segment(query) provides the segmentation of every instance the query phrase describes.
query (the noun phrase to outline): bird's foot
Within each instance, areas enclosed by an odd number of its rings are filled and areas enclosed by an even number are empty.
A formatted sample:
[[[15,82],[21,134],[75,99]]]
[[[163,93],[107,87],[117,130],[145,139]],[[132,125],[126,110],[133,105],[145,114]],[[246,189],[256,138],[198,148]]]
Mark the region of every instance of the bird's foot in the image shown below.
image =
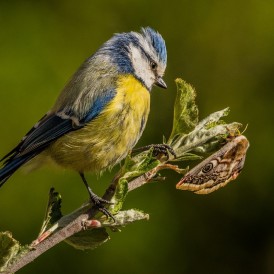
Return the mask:
[[[82,180],[84,183],[88,191],[90,198],[90,199],[94,206],[93,207],[100,211],[107,217],[108,217],[112,218],[115,223],[115,219],[111,213],[106,209],[104,205],[107,204],[112,204],[111,202],[100,197],[95,194],[89,186],[87,181],[85,177],[83,172],[79,172],[80,177],[81,175]]]
[[[166,144],[154,144],[150,146],[153,148],[153,155],[156,156],[163,154],[168,160],[169,158],[171,153],[171,156],[172,154],[174,158],[176,158],[176,154],[173,149],[173,148]]]
[[[158,157],[156,156],[160,156],[164,155],[168,160],[170,158],[170,154],[175,158],[176,158],[176,154],[173,149],[173,148],[166,144],[152,144],[140,148],[134,149],[133,152],[145,151],[146,150],[153,148],[153,156]]]
[[[105,215],[105,216],[109,218],[110,217],[115,223],[115,219],[114,217],[105,207],[106,204],[112,204],[111,202],[100,197],[93,193],[90,196],[91,201],[96,209],[97,209]]]

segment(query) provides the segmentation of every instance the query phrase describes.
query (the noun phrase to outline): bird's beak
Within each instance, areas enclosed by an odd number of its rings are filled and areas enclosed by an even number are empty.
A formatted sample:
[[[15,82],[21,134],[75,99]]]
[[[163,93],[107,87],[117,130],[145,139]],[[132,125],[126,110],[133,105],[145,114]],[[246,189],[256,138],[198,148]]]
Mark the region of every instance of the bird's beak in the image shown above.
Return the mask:
[[[167,87],[166,83],[164,81],[161,77],[158,77],[155,82],[155,85],[161,88],[162,88],[166,89]]]

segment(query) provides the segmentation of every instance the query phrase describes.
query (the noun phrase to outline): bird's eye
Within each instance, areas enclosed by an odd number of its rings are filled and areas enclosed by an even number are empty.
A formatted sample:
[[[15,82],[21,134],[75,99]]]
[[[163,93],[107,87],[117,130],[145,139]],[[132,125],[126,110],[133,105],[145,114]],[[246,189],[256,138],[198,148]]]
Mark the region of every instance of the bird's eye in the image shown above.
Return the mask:
[[[150,65],[152,70],[155,70],[157,68],[157,64],[155,62],[151,61]]]

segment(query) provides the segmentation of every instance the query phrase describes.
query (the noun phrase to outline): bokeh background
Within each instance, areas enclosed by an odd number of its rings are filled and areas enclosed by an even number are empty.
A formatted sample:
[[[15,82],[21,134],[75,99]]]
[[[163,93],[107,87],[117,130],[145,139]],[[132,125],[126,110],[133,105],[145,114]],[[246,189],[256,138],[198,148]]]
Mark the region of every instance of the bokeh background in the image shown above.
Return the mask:
[[[145,132],[139,145],[161,142],[163,135],[168,136],[172,125],[173,105],[176,93],[174,78],[181,77],[193,85],[199,94],[197,100],[201,118],[230,105],[232,111],[226,121],[238,121],[249,125],[245,134],[251,142],[244,170],[237,180],[226,187],[209,195],[202,196],[174,189],[179,177],[171,173],[164,173],[169,179],[164,183],[147,185],[129,194],[125,207],[142,209],[150,214],[150,220],[132,224],[119,233],[111,233],[111,240],[94,251],[77,251],[63,242],[20,271],[20,273],[197,273],[274,273],[274,153],[273,149],[274,37],[274,2],[270,0],[228,1],[143,1],[118,0],[114,1],[0,1],[0,128],[1,136],[0,155],[7,153],[36,121],[47,111],[68,79],[81,63],[115,32],[138,30],[143,26],[151,26],[158,30],[165,38],[168,50],[168,65],[165,78],[169,88],[165,91],[155,88],[152,94],[152,104],[150,118]],[[30,243],[38,233],[42,220],[49,190],[52,185],[62,194],[64,214],[70,212],[86,200],[87,195],[78,175],[73,172],[44,168],[26,176],[18,171],[0,191],[0,230],[11,230],[15,238],[24,243]],[[102,194],[115,171],[104,175],[97,184],[97,177],[89,174],[88,178],[97,193]]]

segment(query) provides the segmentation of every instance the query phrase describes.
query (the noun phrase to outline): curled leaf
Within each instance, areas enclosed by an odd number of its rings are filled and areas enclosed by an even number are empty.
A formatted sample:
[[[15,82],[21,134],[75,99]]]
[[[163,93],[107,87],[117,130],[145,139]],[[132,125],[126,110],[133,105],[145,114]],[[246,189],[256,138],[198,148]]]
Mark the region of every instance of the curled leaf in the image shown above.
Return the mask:
[[[5,271],[9,266],[11,264],[29,251],[29,248],[26,246],[22,246],[17,240],[13,238],[12,233],[8,231],[4,231],[6,232],[0,232],[0,273],[5,272]]]
[[[77,249],[83,250],[90,249],[94,249],[101,245],[110,239],[110,238],[105,228],[95,228],[93,229],[88,229],[84,231],[77,233],[65,240],[66,243],[72,246]]]
[[[140,210],[136,209],[129,209],[131,210],[119,211],[115,216],[115,222],[110,221],[110,220],[105,218],[105,216],[102,217],[101,220],[102,225],[108,227],[123,227],[131,223],[141,220],[147,220],[149,219],[149,215],[146,213]]]
[[[62,199],[60,194],[53,189],[55,188],[51,188],[49,192],[49,195],[48,202],[44,219],[41,230],[40,231],[39,236],[45,232],[49,227],[55,223],[63,216],[61,211],[61,207]]]
[[[11,232],[7,231],[5,232],[0,232],[0,271],[4,270],[5,268],[8,264],[18,253],[20,249],[20,245],[18,241],[13,238]]]
[[[196,94],[195,90],[192,86],[181,79],[176,79],[177,89],[177,94],[174,107],[174,111],[173,126],[171,134],[167,143],[171,144],[173,139],[178,135],[183,135],[189,133],[196,125],[198,121],[198,108],[195,102]]]

